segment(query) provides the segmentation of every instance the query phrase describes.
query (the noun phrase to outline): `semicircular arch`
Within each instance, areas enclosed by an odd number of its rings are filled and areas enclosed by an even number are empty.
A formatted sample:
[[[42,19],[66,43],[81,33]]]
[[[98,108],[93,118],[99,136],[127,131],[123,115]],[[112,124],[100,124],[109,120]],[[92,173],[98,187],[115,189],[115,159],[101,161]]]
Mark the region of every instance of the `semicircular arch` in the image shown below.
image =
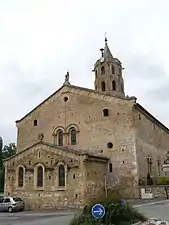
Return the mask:
[[[51,135],[56,136],[58,131],[61,130],[64,132],[65,132],[65,128],[62,126],[58,126],[54,128],[53,133],[53,134]]]
[[[66,129],[67,134],[70,130],[70,129],[75,128],[77,133],[78,132],[80,131],[78,126],[75,124],[69,124]]]

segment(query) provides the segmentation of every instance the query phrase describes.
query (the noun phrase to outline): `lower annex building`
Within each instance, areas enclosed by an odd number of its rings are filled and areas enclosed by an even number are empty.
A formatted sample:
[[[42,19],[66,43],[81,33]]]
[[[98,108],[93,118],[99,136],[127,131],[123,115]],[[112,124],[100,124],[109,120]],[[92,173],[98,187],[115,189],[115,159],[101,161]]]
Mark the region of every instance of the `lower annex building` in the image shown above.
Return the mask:
[[[26,208],[82,207],[92,198],[104,193],[105,188],[111,188],[115,185],[120,184],[125,186],[126,197],[135,198],[139,198],[139,193],[138,184],[144,182],[148,174],[153,178],[162,175],[161,165],[162,165],[169,147],[169,129],[161,123],[140,105],[136,101],[136,97],[131,97],[125,96],[121,62],[116,58],[114,58],[105,39],[105,46],[101,51],[101,56],[96,62],[94,66],[95,79],[94,90],[76,86],[70,84],[69,79],[69,72],[65,77],[65,82],[59,89],[21,119],[16,121],[17,133],[17,154],[4,161],[5,169],[5,195],[21,195],[26,202]]]

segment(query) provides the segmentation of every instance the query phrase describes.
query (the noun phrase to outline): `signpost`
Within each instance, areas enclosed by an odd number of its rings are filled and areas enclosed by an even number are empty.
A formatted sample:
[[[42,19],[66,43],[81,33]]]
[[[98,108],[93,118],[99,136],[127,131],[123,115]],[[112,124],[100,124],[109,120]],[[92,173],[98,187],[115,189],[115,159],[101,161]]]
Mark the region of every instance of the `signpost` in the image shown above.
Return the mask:
[[[105,215],[105,210],[104,206],[103,206],[100,204],[96,204],[92,207],[91,212],[92,216],[97,219],[100,219],[104,217]]]
[[[163,170],[163,172],[169,172],[169,167],[164,167]]]
[[[162,165],[162,168],[163,172],[169,172],[169,164],[166,164]]]
[[[119,199],[119,204],[122,205],[126,208],[127,206],[127,204],[125,200],[121,199],[120,201]]]
[[[123,205],[126,205],[126,202],[123,200],[119,200],[119,203]]]

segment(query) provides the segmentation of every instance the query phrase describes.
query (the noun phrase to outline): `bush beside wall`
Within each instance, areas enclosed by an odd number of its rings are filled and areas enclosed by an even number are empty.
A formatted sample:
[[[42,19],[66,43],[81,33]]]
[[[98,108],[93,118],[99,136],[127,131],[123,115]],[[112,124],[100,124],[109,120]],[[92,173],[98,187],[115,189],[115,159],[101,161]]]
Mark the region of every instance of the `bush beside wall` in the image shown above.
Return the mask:
[[[157,185],[169,185],[169,177],[158,177],[156,181]]]
[[[4,191],[4,170],[2,167],[0,170],[0,192],[3,193]]]
[[[83,213],[79,215],[76,215],[69,225],[120,225],[128,225],[136,223],[141,221],[142,222],[147,221],[147,218],[142,214],[138,212],[138,211],[127,204],[122,204],[120,203],[120,199],[122,199],[122,189],[121,187],[117,187],[113,189],[108,191],[108,194],[106,199],[104,195],[103,197],[95,200],[90,203],[84,207]],[[106,212],[105,217],[99,220],[94,218],[91,214],[91,210],[94,204],[102,204],[104,207]]]

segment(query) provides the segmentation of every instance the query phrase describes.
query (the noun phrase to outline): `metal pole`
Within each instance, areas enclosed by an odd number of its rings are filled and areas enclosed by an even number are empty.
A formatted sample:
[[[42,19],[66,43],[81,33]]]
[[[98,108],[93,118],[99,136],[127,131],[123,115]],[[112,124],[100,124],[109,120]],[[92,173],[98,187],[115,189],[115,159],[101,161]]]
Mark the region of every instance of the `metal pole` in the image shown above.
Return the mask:
[[[66,121],[67,123],[66,118],[67,120],[66,115],[66,110],[67,112],[66,107],[66,100],[65,102],[65,131],[66,129]]]
[[[104,178],[105,176],[105,194],[107,200],[107,178],[105,174]]]
[[[169,199],[168,192],[168,190],[166,186],[165,189],[167,199]]]

